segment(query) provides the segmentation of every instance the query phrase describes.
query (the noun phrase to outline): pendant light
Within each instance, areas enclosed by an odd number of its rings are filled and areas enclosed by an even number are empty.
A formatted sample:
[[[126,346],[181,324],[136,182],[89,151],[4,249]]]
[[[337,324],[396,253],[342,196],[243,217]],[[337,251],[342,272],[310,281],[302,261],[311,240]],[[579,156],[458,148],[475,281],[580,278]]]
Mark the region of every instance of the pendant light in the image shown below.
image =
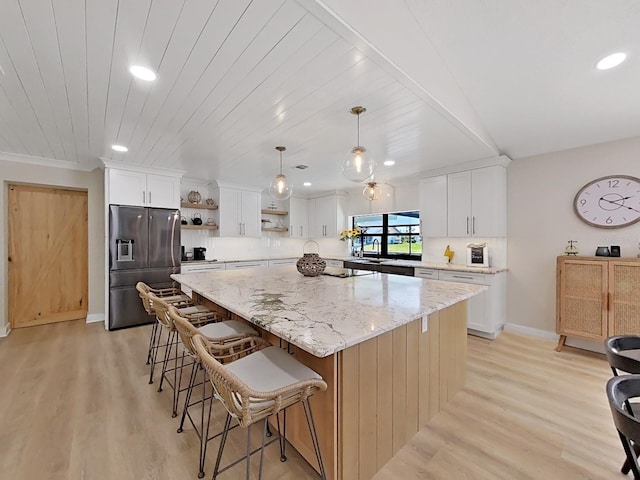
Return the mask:
[[[383,192],[382,188],[379,183],[373,182],[369,182],[364,188],[362,193],[365,199],[370,201],[379,200],[382,196]]]
[[[341,167],[343,175],[349,180],[358,183],[363,182],[372,176],[376,168],[376,164],[364,147],[360,145],[359,134],[359,117],[362,113],[366,112],[366,108],[359,106],[355,106],[349,111],[353,114],[357,116],[357,144],[351,151],[348,156],[343,162]]]
[[[291,197],[293,190],[293,186],[290,184],[288,184],[285,176],[282,172],[282,152],[287,149],[283,146],[276,146],[275,149],[280,152],[280,173],[276,177],[271,183],[269,187],[269,193],[271,197],[277,200],[285,200]]]

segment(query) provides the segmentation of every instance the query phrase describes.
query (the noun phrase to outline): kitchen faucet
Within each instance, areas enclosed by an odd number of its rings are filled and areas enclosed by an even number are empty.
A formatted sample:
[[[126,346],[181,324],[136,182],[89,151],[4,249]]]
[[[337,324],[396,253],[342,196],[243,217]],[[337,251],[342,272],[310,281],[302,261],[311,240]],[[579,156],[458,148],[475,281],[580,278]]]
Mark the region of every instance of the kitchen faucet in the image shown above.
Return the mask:
[[[378,239],[377,238],[373,240],[372,247],[375,251],[376,244],[377,246],[377,256],[380,257],[380,243]]]

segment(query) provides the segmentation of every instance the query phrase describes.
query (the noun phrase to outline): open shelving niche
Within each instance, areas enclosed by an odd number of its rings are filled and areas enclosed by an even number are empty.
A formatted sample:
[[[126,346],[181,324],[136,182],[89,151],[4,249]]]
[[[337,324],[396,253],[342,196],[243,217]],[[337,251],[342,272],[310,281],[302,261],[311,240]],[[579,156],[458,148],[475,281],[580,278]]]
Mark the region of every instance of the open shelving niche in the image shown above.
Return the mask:
[[[272,209],[261,209],[261,214],[263,215],[286,216],[288,215],[288,211]],[[280,232],[280,233],[289,231],[287,227],[267,227],[261,226],[261,231],[268,232]]]
[[[189,208],[190,209],[214,210],[218,210],[218,205],[197,204],[186,202],[181,202],[181,209]],[[206,224],[206,219],[203,219],[203,225],[181,225],[181,229],[186,230],[218,230],[218,225],[210,225]]]

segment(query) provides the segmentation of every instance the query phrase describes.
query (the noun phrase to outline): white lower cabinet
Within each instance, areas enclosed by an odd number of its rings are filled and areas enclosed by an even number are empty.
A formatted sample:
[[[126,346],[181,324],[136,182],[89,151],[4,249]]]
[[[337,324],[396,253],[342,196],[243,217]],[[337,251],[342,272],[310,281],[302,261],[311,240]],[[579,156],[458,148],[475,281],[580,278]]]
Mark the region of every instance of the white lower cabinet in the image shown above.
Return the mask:
[[[414,276],[423,278],[436,279],[444,281],[485,285],[489,286],[488,290],[467,300],[467,312],[469,333],[493,339],[499,334],[506,322],[506,272],[494,274],[474,273],[447,271],[419,267],[414,270]]]

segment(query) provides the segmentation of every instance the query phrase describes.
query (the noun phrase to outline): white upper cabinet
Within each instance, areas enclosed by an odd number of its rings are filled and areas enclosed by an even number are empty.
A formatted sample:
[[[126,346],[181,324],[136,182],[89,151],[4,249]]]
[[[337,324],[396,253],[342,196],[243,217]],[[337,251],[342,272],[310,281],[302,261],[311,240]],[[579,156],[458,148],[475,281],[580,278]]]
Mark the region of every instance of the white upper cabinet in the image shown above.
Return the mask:
[[[321,237],[334,238],[338,238],[338,233],[345,228],[346,222],[344,203],[344,198],[340,195],[332,195],[309,200],[308,206],[309,210],[309,237],[316,238]]]
[[[305,238],[309,237],[309,209],[308,205],[309,201],[305,199],[294,197],[289,198],[289,236],[293,238]]]
[[[219,187],[218,192],[219,214],[219,236],[232,237],[242,236],[251,237],[260,237],[260,194],[255,191],[240,190],[235,188]]]
[[[491,166],[447,175],[447,220],[449,237],[499,237],[506,236],[506,169],[502,166]]]
[[[421,231],[423,237],[447,237],[447,175],[441,175],[420,180],[419,195]]]
[[[114,204],[165,208],[180,208],[180,178],[176,176],[159,175],[130,170],[124,170],[113,168],[106,168],[107,182],[107,204]]]

